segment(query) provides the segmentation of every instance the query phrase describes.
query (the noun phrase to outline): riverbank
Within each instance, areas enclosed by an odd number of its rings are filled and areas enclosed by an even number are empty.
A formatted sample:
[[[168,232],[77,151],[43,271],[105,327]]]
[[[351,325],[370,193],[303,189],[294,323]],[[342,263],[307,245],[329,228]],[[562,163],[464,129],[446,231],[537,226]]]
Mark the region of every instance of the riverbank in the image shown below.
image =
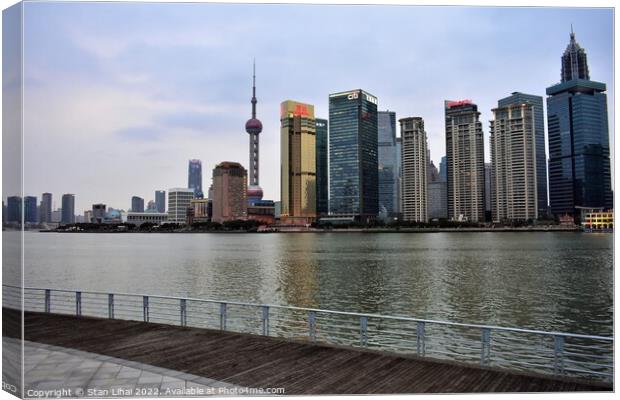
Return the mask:
[[[183,233],[187,234],[200,233],[229,233],[233,234],[246,233],[434,233],[447,232],[460,233],[487,232],[491,233],[496,232],[582,232],[581,228],[577,227],[555,226],[508,227],[468,227],[456,228],[452,227],[448,228],[413,228],[409,227],[391,228],[342,228],[338,229],[334,228],[327,229],[313,228],[308,227],[282,226],[260,231],[256,230],[195,230],[191,229],[161,230],[156,229],[146,230],[135,229],[133,230],[41,230],[38,232],[51,233],[102,233],[106,234],[123,233]]]

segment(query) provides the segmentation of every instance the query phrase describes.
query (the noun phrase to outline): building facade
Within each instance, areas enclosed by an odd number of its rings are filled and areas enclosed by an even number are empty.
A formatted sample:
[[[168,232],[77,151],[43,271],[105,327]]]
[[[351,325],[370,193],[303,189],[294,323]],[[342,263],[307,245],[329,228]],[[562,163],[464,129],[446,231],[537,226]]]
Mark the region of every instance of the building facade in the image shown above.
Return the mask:
[[[328,212],[329,185],[328,176],[328,122],[326,119],[317,119],[316,120],[316,199],[316,210],[317,216],[326,216]]]
[[[191,201],[194,197],[194,189],[186,188],[172,188],[168,190],[168,203],[167,222],[172,223],[183,224],[187,223],[187,210],[190,206]]]
[[[66,224],[70,224],[75,223],[75,196],[72,194],[63,194],[61,202],[62,203],[61,214],[61,223]]]
[[[106,204],[100,203],[96,204],[93,204],[92,207],[91,217],[90,220],[84,222],[90,222],[100,224],[104,222],[106,214]]]
[[[492,109],[494,118],[491,122],[490,129],[490,144],[492,165],[491,178],[493,188],[491,201],[492,211],[492,218],[494,222],[505,222],[534,220],[538,218],[537,173],[537,164],[535,124],[535,113],[533,105],[527,103]]]
[[[211,216],[210,212],[211,208],[209,205],[210,201],[211,200],[202,198],[203,199],[192,199],[189,206],[193,209],[192,216],[193,220],[189,223],[198,222],[211,222]]]
[[[492,195],[493,191],[492,178],[492,173],[493,167],[492,163],[485,163],[485,221],[492,221]]]
[[[288,100],[281,103],[281,200],[282,204],[281,215],[281,224],[303,225],[313,222],[316,218],[316,124],[313,105]]]
[[[387,111],[378,111],[378,169],[379,213],[385,221],[391,220],[398,215],[398,169],[399,169],[397,152],[398,148],[396,140],[396,117],[395,112]]]
[[[410,222],[427,222],[428,218],[427,201],[428,151],[426,133],[424,129],[424,122],[422,118],[418,117],[407,117],[399,120],[402,140],[402,191],[401,196],[402,220]]]
[[[542,96],[532,95],[514,91],[511,95],[498,101],[498,108],[501,108],[513,105],[529,104],[533,107],[534,117],[534,132],[536,143],[536,162],[537,196],[537,205],[539,218],[545,218],[548,213],[547,178],[547,157],[545,148],[544,113],[543,100]]]
[[[163,190],[158,190],[156,191],[155,192],[155,200],[156,208],[158,212],[162,213],[166,212],[166,192]]]
[[[131,201],[131,211],[134,212],[144,212],[144,199],[140,197],[136,196],[132,196]]]
[[[164,223],[168,222],[168,213],[150,212],[128,212],[125,216],[123,223],[125,222],[139,226],[145,223],[160,225]]]
[[[40,205],[40,211],[39,218],[40,222],[45,223],[51,223],[52,203],[52,194],[47,192],[42,194],[42,197]]]
[[[13,223],[22,223],[22,201],[21,197],[17,196],[8,196],[7,199],[7,211],[6,222]]]
[[[24,223],[38,223],[37,196],[24,196]]]
[[[480,114],[475,104],[470,100],[445,101],[446,145],[448,196],[448,219],[456,221],[480,222],[485,220],[485,209],[484,155],[484,143],[482,125],[479,119]]]
[[[202,167],[201,160],[195,159],[190,159],[188,165],[188,187],[194,191],[194,198],[203,198],[202,181]]]
[[[577,208],[613,208],[613,197],[611,189],[611,176],[606,87],[604,83],[590,81],[585,51],[577,44],[574,33],[571,32],[569,44],[562,58],[562,82],[546,89],[549,156],[549,189],[551,213],[556,216],[571,215],[577,222],[581,215]]]
[[[378,155],[377,108],[378,102],[376,97],[358,88],[358,90],[329,94],[329,214],[333,216],[340,216],[349,217],[363,222],[376,219],[379,209],[378,186]]]
[[[247,219],[247,172],[241,164],[234,162],[222,162],[216,166],[213,172],[213,201],[212,205],[213,209],[212,221],[220,223],[233,220],[243,220]]]

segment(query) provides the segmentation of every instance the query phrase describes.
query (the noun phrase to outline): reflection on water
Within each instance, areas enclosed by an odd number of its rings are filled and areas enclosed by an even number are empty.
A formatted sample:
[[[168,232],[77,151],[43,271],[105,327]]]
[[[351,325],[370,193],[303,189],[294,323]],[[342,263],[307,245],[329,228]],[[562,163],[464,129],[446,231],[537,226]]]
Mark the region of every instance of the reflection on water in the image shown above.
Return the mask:
[[[300,306],[409,316],[433,319],[604,335],[612,334],[613,284],[612,235],[549,232],[531,233],[440,233],[418,234],[397,233],[253,234],[63,234],[26,232],[25,237],[26,285],[59,288],[145,293]],[[20,234],[5,231],[4,235]]]

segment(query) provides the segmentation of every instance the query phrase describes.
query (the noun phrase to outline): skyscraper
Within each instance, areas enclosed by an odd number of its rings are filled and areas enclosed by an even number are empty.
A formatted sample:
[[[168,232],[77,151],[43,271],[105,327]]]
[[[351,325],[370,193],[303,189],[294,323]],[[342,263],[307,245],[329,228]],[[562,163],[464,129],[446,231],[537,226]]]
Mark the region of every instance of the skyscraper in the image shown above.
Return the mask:
[[[194,189],[186,188],[170,188],[168,191],[168,217],[167,222],[170,223],[185,224],[187,221],[187,211],[190,206],[191,201],[194,197]]]
[[[52,206],[52,193],[42,193],[42,199],[40,205],[40,213],[39,218],[40,222],[44,223],[48,223],[52,222],[51,220]]]
[[[378,163],[377,98],[361,89],[351,91],[329,94],[329,211],[330,215],[344,216],[363,221],[368,221],[376,218],[379,206],[378,197]]]
[[[156,208],[159,213],[165,213],[166,211],[165,203],[166,201],[166,192],[163,190],[158,190],[156,191],[155,192],[155,198]]]
[[[247,196],[247,200],[251,203],[262,200],[263,192],[259,184],[259,135],[262,131],[262,123],[256,116],[256,108],[257,100],[256,95],[255,62],[253,65],[253,78],[252,97],[251,101],[252,107],[252,115],[245,125],[245,129],[249,136],[249,163],[248,167],[249,175],[249,183]]]
[[[543,218],[547,216],[548,212],[547,179],[547,159],[545,145],[543,99],[541,96],[531,95],[518,92],[513,92],[511,96],[498,100],[498,107],[501,108],[513,105],[528,104],[532,105],[534,113],[534,123],[533,127],[536,140],[536,168],[537,190],[537,203],[539,218]]]
[[[24,223],[38,223],[37,202],[37,196],[24,196]]]
[[[188,188],[193,189],[195,198],[203,198],[202,183],[202,170],[201,161],[197,159],[190,159],[188,167]]]
[[[21,223],[22,219],[22,201],[21,197],[17,196],[8,196],[7,199],[7,211],[6,222],[16,222]]]
[[[316,217],[316,122],[314,116],[314,106],[289,100],[281,102],[281,200],[282,204],[281,213],[281,223],[302,225],[312,222]]]
[[[549,158],[549,188],[551,212],[556,216],[571,215],[578,221],[580,214],[577,208],[613,208],[610,167],[606,84],[589,80],[589,75],[585,51],[576,43],[575,34],[571,31],[569,44],[562,58],[562,82],[546,89],[547,99]]]
[[[328,197],[329,193],[328,178],[328,121],[324,119],[317,119],[316,120],[316,199],[317,197],[316,207],[317,216],[324,216],[328,214]]]
[[[401,197],[402,217],[404,221],[419,222],[426,222],[428,218],[427,203],[427,182],[428,154],[427,139],[423,119],[419,117],[407,117],[399,120],[401,132],[402,144],[402,190]]]
[[[63,194],[61,202],[62,202],[61,215],[61,223],[66,224],[70,224],[75,223],[75,196],[72,194]]]
[[[217,165],[213,171],[213,191],[214,193],[212,205],[212,221],[220,223],[233,220],[245,220],[247,217],[247,171],[240,163],[224,161]]]
[[[492,195],[493,191],[492,178],[492,163],[485,163],[485,221],[492,221]]]
[[[492,110],[495,119],[491,121],[490,143],[492,166],[491,176],[493,189],[491,201],[492,211],[492,218],[494,222],[535,220],[538,216],[536,152],[535,113],[533,104],[524,103],[519,105],[512,105]]]
[[[379,202],[379,213],[385,220],[389,220],[398,214],[398,202],[397,198],[398,192],[398,162],[396,136],[396,117],[395,112],[387,111],[378,111],[378,180]]]
[[[136,196],[132,196],[131,201],[131,211],[134,212],[144,212],[144,199],[140,197]]]
[[[439,167],[439,173],[441,180],[447,182],[447,157],[442,155]]]
[[[479,113],[475,104],[470,99],[460,101],[445,101],[446,145],[448,193],[448,218],[457,221],[484,221],[485,216],[484,193],[485,188],[484,175],[484,147],[482,125],[479,119]]]

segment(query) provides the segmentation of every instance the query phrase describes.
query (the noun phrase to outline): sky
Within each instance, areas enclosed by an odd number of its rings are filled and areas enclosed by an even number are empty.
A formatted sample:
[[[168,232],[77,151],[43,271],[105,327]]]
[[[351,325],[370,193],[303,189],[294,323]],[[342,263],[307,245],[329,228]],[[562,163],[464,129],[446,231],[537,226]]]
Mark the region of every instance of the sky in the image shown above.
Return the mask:
[[[270,5],[131,3],[37,3],[25,4],[24,25],[24,193],[40,197],[42,192],[52,191],[56,208],[63,193],[75,193],[77,215],[100,201],[111,207],[129,209],[132,195],[154,200],[154,190],[187,186],[188,159],[202,159],[204,191],[210,186],[213,166],[224,160],[238,161],[247,166],[249,139],[243,127],[251,112],[252,59],[256,58],[258,116],[264,127],[260,137],[260,183],[267,199],[280,199],[280,158],[279,103],[288,99],[314,104],[316,117],[328,118],[328,94],[360,87],[378,97],[379,109],[395,111],[397,118],[416,116],[424,118],[432,160],[437,166],[445,151],[444,100],[472,99],[479,107],[485,137],[486,157],[489,161],[489,120],[498,100],[516,91],[545,96],[545,88],[560,81],[560,58],[569,41],[571,22],[579,44],[587,51],[591,79],[607,83],[609,110],[613,110],[613,13],[611,9],[441,7],[403,6]],[[610,113],[610,139],[613,152],[613,113]]]

